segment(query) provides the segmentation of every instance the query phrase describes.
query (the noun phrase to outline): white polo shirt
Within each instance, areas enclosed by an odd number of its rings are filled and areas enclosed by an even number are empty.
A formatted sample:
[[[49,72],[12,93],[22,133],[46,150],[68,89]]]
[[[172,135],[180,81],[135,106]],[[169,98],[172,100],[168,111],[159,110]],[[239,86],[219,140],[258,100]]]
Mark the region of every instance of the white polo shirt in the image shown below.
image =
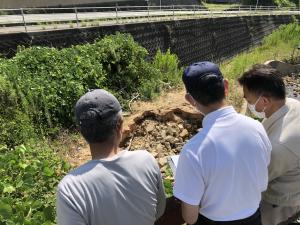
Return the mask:
[[[266,133],[261,123],[250,118],[237,113],[232,106],[228,106],[220,109],[206,115],[203,121],[203,129],[197,134],[184,146],[179,158],[178,166],[176,172],[174,191],[174,196],[186,203],[192,205],[199,205],[200,209],[199,213],[208,218],[215,221],[229,221],[243,219],[248,217],[255,213],[259,206],[261,199],[261,192],[267,189],[268,179],[268,165],[270,161],[271,145]]]

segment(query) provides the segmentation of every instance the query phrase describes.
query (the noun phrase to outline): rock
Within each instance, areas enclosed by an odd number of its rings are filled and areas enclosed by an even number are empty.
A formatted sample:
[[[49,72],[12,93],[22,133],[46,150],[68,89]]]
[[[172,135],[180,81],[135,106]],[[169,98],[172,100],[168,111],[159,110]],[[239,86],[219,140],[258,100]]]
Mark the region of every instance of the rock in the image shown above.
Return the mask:
[[[166,142],[170,142],[170,143],[174,142],[174,137],[170,135],[168,135],[165,139]]]
[[[145,128],[145,129],[148,133],[152,132],[155,128],[155,125],[153,124],[148,124]]]
[[[160,134],[163,139],[165,139],[167,135],[166,136],[166,131],[164,130],[162,130]]]
[[[163,158],[159,158],[158,161],[159,166],[162,167],[166,165],[167,163],[167,158],[165,157],[161,157]]]
[[[156,152],[151,152],[152,156],[155,158],[159,157],[158,156],[158,153]]]
[[[173,139],[173,143],[179,142],[179,138],[176,137]]]
[[[187,137],[189,134],[189,132],[185,129],[183,129],[179,136],[183,138]]]
[[[177,128],[168,127],[167,130],[167,135],[173,135],[178,133],[179,132],[175,129]]]
[[[181,130],[182,129],[184,128],[182,124],[178,124],[178,126]]]
[[[167,169],[167,163],[165,166],[161,167],[161,169],[162,173],[166,173]]]
[[[169,142],[164,142],[164,144],[167,149],[167,150],[171,150],[171,146]]]
[[[156,147],[156,151],[159,153],[163,152],[164,147],[160,144],[159,143]]]
[[[191,124],[187,124],[185,125],[186,129],[190,130],[192,127],[192,125]]]

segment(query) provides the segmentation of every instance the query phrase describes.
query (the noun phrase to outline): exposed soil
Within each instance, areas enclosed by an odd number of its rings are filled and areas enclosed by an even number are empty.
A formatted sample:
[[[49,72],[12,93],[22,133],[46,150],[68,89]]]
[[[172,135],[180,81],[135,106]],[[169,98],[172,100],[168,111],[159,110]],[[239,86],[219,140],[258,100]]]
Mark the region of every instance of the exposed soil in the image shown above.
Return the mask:
[[[298,74],[293,74],[284,78],[286,86],[287,96],[293,98],[298,99],[300,102],[300,73]]]
[[[178,90],[166,92],[156,99],[148,102],[136,101],[131,104],[132,113],[124,113],[124,137],[120,147],[131,150],[144,149],[150,152],[157,160],[163,172],[165,171],[166,164],[167,162],[166,157],[171,155],[178,154],[186,141],[192,137],[202,125],[202,116],[196,112],[194,108],[184,99],[185,91],[182,87]],[[74,166],[78,166],[91,159],[90,151],[86,142],[82,139],[72,143],[69,149],[65,155],[66,159]],[[300,100],[300,74],[293,74],[284,78],[287,89],[287,96]],[[244,109],[236,109],[240,111]]]
[[[184,98],[185,92],[183,88],[163,93],[162,95],[153,101],[145,102],[139,101],[133,102],[131,106],[132,112],[130,113],[124,113],[124,139],[121,146],[125,148],[130,145],[130,150],[139,149],[146,149],[154,155],[158,160],[161,159],[161,166],[166,159],[162,159],[166,154],[170,155],[176,153],[186,140],[189,137],[195,133],[196,125],[190,123],[186,117],[181,115],[184,114],[197,115],[200,119],[201,115],[197,114],[194,108],[189,105]],[[91,159],[90,151],[86,142],[82,138],[77,142],[71,144],[70,148],[65,155],[66,159],[74,166],[78,166]],[[174,149],[175,143],[171,145],[166,144],[167,140],[161,141],[166,137],[168,137],[169,143],[175,141],[177,148]],[[175,133],[184,136],[177,140],[174,136]],[[198,120],[198,129],[201,125],[201,119],[194,121],[194,123]],[[161,131],[165,131],[165,133],[158,134],[159,129]],[[155,128],[151,131],[150,127],[154,127]],[[186,130],[188,133],[186,137],[185,136]],[[169,140],[173,136],[174,140]],[[170,132],[166,132],[169,128]],[[160,141],[160,145],[156,143]],[[163,152],[167,150],[167,154]],[[172,135],[170,135],[171,131],[172,128]],[[171,117],[173,113],[174,118]]]

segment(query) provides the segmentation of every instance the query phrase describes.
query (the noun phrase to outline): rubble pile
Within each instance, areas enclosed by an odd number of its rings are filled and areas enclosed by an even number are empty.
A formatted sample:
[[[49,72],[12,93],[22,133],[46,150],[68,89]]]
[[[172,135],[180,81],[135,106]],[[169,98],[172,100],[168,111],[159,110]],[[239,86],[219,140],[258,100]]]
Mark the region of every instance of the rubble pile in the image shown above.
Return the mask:
[[[286,86],[287,96],[293,98],[300,100],[300,73],[298,74],[292,74],[288,76],[285,76],[284,79]]]
[[[189,118],[188,114],[185,115],[185,117],[180,117],[183,115],[176,115],[173,111],[170,118],[170,111],[166,114],[152,114],[151,116],[140,119],[138,123],[125,140],[121,146],[130,150],[138,150],[140,149],[149,151],[156,159],[163,173],[165,171],[167,164],[167,157],[172,155],[179,154],[184,144],[193,136],[197,133],[201,126],[202,117],[199,115],[196,116],[194,115]]]

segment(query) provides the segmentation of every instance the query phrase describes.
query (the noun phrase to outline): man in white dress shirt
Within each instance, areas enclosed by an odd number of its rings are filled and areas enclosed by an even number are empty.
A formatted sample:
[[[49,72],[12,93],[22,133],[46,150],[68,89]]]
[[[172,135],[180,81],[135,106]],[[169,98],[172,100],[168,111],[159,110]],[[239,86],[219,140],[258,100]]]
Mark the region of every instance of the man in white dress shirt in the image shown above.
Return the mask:
[[[186,100],[204,115],[203,127],[195,136],[191,138],[181,151],[177,168],[174,187],[174,196],[182,201],[182,214],[185,221],[189,224],[206,225],[210,224],[261,225],[259,206],[261,199],[261,193],[267,188],[268,178],[268,172],[267,168],[270,159],[271,145],[263,126],[257,121],[237,113],[232,106],[226,106],[225,97],[228,90],[228,83],[223,77],[217,65],[210,62],[199,62],[191,65],[184,71],[183,80],[186,90]]]

